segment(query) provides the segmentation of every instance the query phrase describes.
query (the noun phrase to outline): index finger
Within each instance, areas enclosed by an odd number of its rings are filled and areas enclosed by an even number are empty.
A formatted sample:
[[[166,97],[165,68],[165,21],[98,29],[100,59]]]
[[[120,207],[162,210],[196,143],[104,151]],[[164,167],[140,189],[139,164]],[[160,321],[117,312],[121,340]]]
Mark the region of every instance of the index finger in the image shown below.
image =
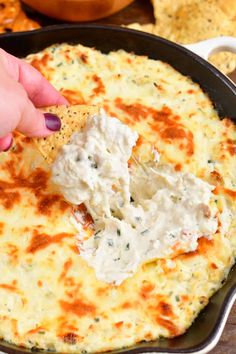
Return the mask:
[[[10,76],[14,78],[17,81],[22,84],[27,93],[29,98],[33,102],[36,107],[41,107],[55,105],[59,105],[68,104],[68,102],[36,69],[29,64],[23,61],[0,49],[0,54],[3,54],[3,59],[7,70]]]

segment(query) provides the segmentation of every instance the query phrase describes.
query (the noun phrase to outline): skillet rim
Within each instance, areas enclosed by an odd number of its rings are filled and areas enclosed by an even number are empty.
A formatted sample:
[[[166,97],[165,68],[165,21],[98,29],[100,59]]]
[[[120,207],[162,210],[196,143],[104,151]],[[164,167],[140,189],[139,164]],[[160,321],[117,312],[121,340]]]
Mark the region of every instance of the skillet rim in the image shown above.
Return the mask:
[[[227,87],[229,87],[236,95],[236,83],[235,83],[212,64],[193,52],[181,45],[160,36],[134,29],[122,27],[118,25],[90,23],[74,24],[67,23],[69,24],[59,24],[47,26],[37,29],[29,31],[13,32],[0,34],[0,45],[2,40],[10,38],[27,37],[32,37],[39,34],[56,31],[76,29],[77,30],[86,28],[93,30],[99,29],[104,30],[111,30],[116,32],[120,32],[129,33],[140,37],[149,38],[155,41],[161,42],[178,50],[184,53],[189,57],[198,62],[212,72],[213,74],[221,79]]]
[[[18,38],[25,38],[29,37],[36,38],[40,35],[55,32],[57,34],[62,31],[78,30],[82,29],[93,30],[97,29],[101,30],[125,33],[129,34],[134,37],[136,36],[145,38],[157,43],[158,42],[168,47],[175,48],[177,52],[181,52],[193,62],[193,66],[196,62],[211,72],[211,74],[219,79],[232,93],[236,102],[236,86],[232,81],[211,64],[200,57],[196,54],[177,44],[161,37],[135,30],[125,28],[115,25],[87,24],[64,24],[60,25],[55,25],[46,27],[32,31],[27,31],[15,33],[9,33],[0,35],[0,47],[2,42],[6,44],[9,39],[14,42]],[[236,265],[231,269],[230,274],[235,273],[233,282],[226,291],[221,304],[216,322],[208,337],[199,344],[194,345],[186,349],[174,349],[161,347],[154,344],[150,346],[153,342],[150,342],[138,344],[130,348],[112,351],[111,354],[119,353],[126,354],[133,354],[145,352],[172,353],[190,353],[201,354],[206,353],[216,345],[224,328],[230,310],[236,298]],[[2,341],[0,344],[0,350],[13,354],[28,353],[33,351],[25,348],[21,348]],[[210,299],[210,301],[222,292],[224,287],[220,289]],[[207,307],[200,313],[207,313]],[[26,49],[31,53],[35,52],[30,51],[30,47]],[[227,278],[225,285],[229,282],[229,279]],[[36,350],[39,352],[46,353],[45,351]],[[231,117],[234,119],[236,116],[236,107],[235,109],[235,117]],[[60,42],[60,38],[58,38],[58,42]],[[185,332],[188,333],[189,329]],[[172,341],[172,339],[167,341]]]

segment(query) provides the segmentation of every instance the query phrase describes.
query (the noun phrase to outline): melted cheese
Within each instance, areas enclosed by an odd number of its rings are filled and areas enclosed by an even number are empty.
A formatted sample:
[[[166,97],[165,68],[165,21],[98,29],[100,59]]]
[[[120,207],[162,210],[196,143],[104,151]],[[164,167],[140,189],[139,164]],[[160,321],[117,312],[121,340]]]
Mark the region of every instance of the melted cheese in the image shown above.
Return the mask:
[[[205,307],[210,298],[221,286],[234,262],[236,251],[236,211],[235,150],[236,130],[233,122],[228,119],[220,120],[209,98],[198,85],[189,78],[182,75],[165,63],[121,51],[105,54],[90,48],[61,44],[32,55],[27,60],[40,70],[70,101],[104,106],[109,115],[115,116],[150,141],[161,154],[160,164],[173,163],[176,171],[190,173],[214,186],[214,202],[220,215],[226,207],[231,214],[225,235],[221,229],[221,221],[217,231],[211,239],[204,237],[198,238],[198,247],[195,251],[143,264],[134,275],[118,286],[100,281],[96,278],[95,272],[80,255],[76,245],[78,232],[69,221],[72,215],[71,206],[65,203],[55,185],[50,182],[50,170],[28,138],[20,136],[14,138],[14,145],[11,151],[0,155],[0,336],[11,343],[29,348],[71,353],[101,352],[133,345],[138,342],[154,340],[162,336],[170,338],[185,332],[201,309]],[[80,205],[81,227],[91,238],[93,222],[85,207]],[[134,148],[136,156],[142,156],[141,161],[147,161],[151,153],[139,138]]]
[[[63,146],[52,168],[52,176],[54,183],[59,185],[64,196],[70,203],[79,204],[90,201],[86,205],[95,218],[104,215],[108,217],[111,215],[111,209],[117,209],[117,204],[126,203],[130,201],[129,184],[129,175],[127,161],[131,154],[132,149],[138,137],[137,133],[132,131],[118,120],[115,118],[107,118],[103,111],[100,115],[89,118],[83,131],[79,133],[74,133],[69,144]]]
[[[218,224],[216,216],[217,207],[213,213],[208,206],[214,187],[188,173],[175,172],[171,166],[145,165],[129,170],[128,165],[132,150],[138,136],[115,118],[107,117],[103,111],[100,114],[89,118],[82,132],[73,134],[70,142],[61,149],[53,165],[52,172],[53,181],[59,185],[62,193],[69,202],[77,204],[84,203],[94,219],[94,236],[86,240],[87,236],[79,233],[80,254],[94,269],[98,279],[110,283],[121,284],[127,277],[132,276],[143,262],[174,256],[179,250],[183,253],[196,250],[198,237],[210,237],[216,232]],[[81,231],[80,223],[76,228]]]

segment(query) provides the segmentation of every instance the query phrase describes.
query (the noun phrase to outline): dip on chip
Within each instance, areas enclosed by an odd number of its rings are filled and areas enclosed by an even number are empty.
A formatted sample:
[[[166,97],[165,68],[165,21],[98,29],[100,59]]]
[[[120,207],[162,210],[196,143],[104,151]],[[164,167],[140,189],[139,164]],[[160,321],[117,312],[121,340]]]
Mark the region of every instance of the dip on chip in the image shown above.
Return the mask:
[[[73,129],[74,120],[81,121],[80,106],[75,107],[71,106],[70,109],[62,107],[60,112],[68,118],[63,119],[62,129],[65,137],[52,165],[52,181],[59,186],[60,191],[67,201],[75,205],[85,205],[94,222],[94,233],[88,238],[87,232],[83,233],[80,222],[83,216],[77,210],[73,222],[78,231],[80,254],[94,270],[98,279],[108,283],[119,285],[126,279],[134,275],[142,264],[162,258],[170,258],[179,253],[185,253],[196,250],[199,238],[204,236],[210,239],[216,232],[220,220],[217,209],[212,202],[215,198],[213,193],[214,187],[189,173],[176,172],[170,164],[159,164],[159,155],[156,150],[148,163],[144,164],[135,159],[135,166],[133,166],[132,151],[138,140],[138,134],[117,119],[109,116],[102,110],[87,117],[84,126]],[[54,145],[50,137],[43,140],[45,144]],[[81,105],[88,113],[89,108]],[[52,148],[57,151],[57,143]],[[55,113],[52,107],[51,112]],[[68,141],[64,140],[69,137]]]
[[[73,132],[79,132],[85,124],[87,118],[91,115],[98,113],[99,108],[94,106],[76,105],[72,107],[60,106],[45,108],[44,111],[53,113],[58,115],[61,121],[61,130],[46,138],[36,139],[34,141],[37,147],[47,162],[50,163],[54,160],[59,148],[68,142]]]

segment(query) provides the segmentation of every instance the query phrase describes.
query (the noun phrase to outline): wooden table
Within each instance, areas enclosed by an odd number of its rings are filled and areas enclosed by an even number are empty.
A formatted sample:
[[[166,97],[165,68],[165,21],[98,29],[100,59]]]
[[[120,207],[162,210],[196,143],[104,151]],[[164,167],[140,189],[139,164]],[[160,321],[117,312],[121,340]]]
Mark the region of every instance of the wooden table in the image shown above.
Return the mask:
[[[135,22],[138,22],[143,24],[146,23],[154,22],[153,11],[151,3],[147,0],[136,0],[129,6],[123,10],[118,13],[107,18],[95,22],[98,23],[113,24],[121,25],[119,24],[127,24]],[[213,351],[211,351],[211,354],[236,354],[236,304],[235,304],[228,319],[226,326],[221,339],[219,343]],[[30,11],[30,16],[34,18],[40,22],[43,26],[52,24],[61,23],[60,21],[56,21],[34,13]],[[229,75],[236,84],[236,71]]]

